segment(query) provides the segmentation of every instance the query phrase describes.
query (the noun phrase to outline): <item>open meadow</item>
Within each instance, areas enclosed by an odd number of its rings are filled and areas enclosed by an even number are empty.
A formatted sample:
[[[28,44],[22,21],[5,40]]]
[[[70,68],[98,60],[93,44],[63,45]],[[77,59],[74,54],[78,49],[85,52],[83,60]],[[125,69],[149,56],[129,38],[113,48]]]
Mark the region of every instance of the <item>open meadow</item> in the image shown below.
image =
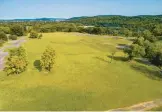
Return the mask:
[[[140,61],[125,61],[126,56],[123,51],[117,48],[123,45],[127,45],[132,43],[132,41],[121,38],[116,38],[108,36],[99,36],[86,34],[74,33],[61,33],[44,33],[42,39],[31,39],[27,38],[27,41],[22,45],[26,48],[29,63],[27,71],[21,74],[17,75],[13,75],[7,76],[5,72],[1,71],[0,74],[0,110],[106,110],[128,106],[138,103],[157,99],[162,97],[162,83],[160,77],[160,72],[159,68],[154,66],[145,64]],[[40,58],[45,49],[49,44],[54,50],[55,48],[56,56],[54,68],[50,73],[40,71],[39,63]],[[112,53],[115,53],[113,60],[111,62],[111,57]]]

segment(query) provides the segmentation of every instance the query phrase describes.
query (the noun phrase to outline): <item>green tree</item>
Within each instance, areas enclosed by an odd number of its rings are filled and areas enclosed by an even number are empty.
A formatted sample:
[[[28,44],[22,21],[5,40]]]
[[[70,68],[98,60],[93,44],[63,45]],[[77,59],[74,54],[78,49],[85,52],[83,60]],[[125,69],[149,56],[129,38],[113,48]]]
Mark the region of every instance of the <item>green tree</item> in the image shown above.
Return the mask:
[[[0,32],[0,40],[3,41],[7,41],[8,40],[7,36],[4,32]]]
[[[44,36],[42,34],[39,34],[38,39],[40,39]]]
[[[25,71],[27,68],[28,63],[27,58],[26,52],[24,48],[22,47],[18,47],[20,48],[17,48],[13,50],[10,51],[10,54],[7,60],[6,65],[4,69],[4,70],[7,74],[8,75],[15,74],[19,74]]]
[[[155,42],[156,40],[156,39],[149,30],[147,30],[143,31],[143,34],[142,34],[145,39],[145,40],[149,40],[151,42]]]
[[[13,25],[11,28],[11,33],[12,35],[23,36],[24,34],[24,27],[20,25]]]
[[[140,37],[136,39],[135,40],[133,43],[133,44],[137,44],[141,46],[144,46],[144,41],[146,40],[142,37]]]
[[[55,61],[55,50],[53,48],[49,47],[48,46],[41,57],[40,65],[42,69],[49,71],[51,71],[52,67],[53,68]]]
[[[5,27],[1,26],[0,29],[0,31],[4,32],[5,34],[9,34],[10,32],[10,28],[9,27]]]
[[[157,36],[162,36],[162,25],[156,25],[154,29],[153,30],[154,35]]]
[[[128,58],[131,60],[135,57],[141,57],[145,55],[145,51],[144,47],[140,46],[137,44],[132,44],[129,48],[125,48],[124,51],[124,52],[128,54]]]
[[[133,33],[131,33],[133,32],[127,29],[124,29],[124,35],[127,37],[131,37]]]
[[[39,36],[37,32],[35,31],[31,31],[29,38],[38,38]]]

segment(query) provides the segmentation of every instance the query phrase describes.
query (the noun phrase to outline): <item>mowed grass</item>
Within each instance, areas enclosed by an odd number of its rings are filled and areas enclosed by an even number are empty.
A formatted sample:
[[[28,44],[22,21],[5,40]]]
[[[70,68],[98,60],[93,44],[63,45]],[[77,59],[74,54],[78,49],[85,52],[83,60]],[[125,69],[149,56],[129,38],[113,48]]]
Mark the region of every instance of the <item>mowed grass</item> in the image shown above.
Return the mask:
[[[109,36],[97,36],[85,35],[77,33],[47,33],[43,35],[43,39],[29,39],[24,45],[26,49],[28,54],[29,65],[27,71],[19,75],[7,76],[4,72],[0,72],[0,110],[107,110],[115,108],[119,108],[132,105],[141,102],[153,100],[158,98],[162,98],[162,84],[161,80],[158,76],[160,75],[159,70],[157,67],[146,65],[142,63],[133,61],[129,62],[124,61],[126,55],[120,50],[116,49],[117,44],[129,44],[132,42],[124,39],[109,38]],[[39,66],[38,66],[41,55],[45,49],[48,45],[52,46],[56,52],[56,57],[54,69],[51,73],[41,72],[39,70]],[[110,62],[111,58],[110,57],[112,52],[116,52],[114,59],[111,64]]]

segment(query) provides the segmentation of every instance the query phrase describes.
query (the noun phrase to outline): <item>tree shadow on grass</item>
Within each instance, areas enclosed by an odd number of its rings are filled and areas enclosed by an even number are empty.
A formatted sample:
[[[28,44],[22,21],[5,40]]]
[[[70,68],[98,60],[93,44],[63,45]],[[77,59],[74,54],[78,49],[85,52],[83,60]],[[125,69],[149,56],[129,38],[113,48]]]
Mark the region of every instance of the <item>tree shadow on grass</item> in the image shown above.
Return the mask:
[[[111,55],[107,56],[107,57],[114,59],[112,60],[120,61],[124,61],[122,62],[128,61],[128,58],[120,56],[116,56],[112,57]]]
[[[122,50],[126,48],[129,48],[129,45],[125,44],[118,44],[116,48],[120,50]]]
[[[109,63],[110,63],[110,62],[104,59],[99,57],[94,57],[97,59],[104,62]]]
[[[150,66],[151,65],[152,65],[148,60],[144,59],[134,59],[136,62]]]
[[[161,74],[159,69],[150,68],[150,69],[147,67],[143,65],[131,65],[131,66],[133,69],[142,73],[149,78],[155,80],[161,81],[162,79],[162,74]]]
[[[35,60],[33,64],[35,68],[39,71],[41,71],[42,70],[40,66],[40,60]]]

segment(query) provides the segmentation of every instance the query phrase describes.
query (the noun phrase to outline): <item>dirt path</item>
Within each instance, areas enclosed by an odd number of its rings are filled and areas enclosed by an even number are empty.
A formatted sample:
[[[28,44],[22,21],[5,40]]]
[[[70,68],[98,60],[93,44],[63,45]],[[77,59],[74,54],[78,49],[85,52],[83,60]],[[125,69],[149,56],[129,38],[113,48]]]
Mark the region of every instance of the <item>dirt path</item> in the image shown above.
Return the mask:
[[[121,108],[109,110],[110,111],[144,111],[152,109],[158,107],[162,105],[162,99],[158,99],[158,100],[146,102],[141,103],[128,107]]]
[[[1,48],[0,49],[0,70],[3,70],[4,66],[4,60],[6,56],[8,56],[9,53],[4,51],[9,48],[11,48],[18,47],[27,40],[25,40],[25,37],[20,37],[20,39],[18,40],[8,42],[8,45],[6,45]]]

